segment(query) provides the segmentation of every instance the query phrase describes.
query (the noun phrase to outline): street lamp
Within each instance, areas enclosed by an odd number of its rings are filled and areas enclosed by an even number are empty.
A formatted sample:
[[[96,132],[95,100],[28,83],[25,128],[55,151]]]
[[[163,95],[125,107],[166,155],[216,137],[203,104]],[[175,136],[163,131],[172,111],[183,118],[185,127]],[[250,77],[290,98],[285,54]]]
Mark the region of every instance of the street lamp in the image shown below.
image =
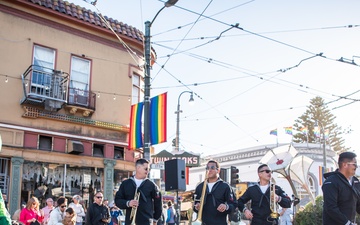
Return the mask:
[[[321,123],[319,122],[320,126],[320,130],[322,134],[324,144],[323,142],[323,163],[324,171],[326,171],[326,144],[325,133],[325,129]],[[319,127],[318,122],[318,121],[315,121],[314,127]],[[319,136],[319,140],[321,139]],[[321,144],[321,141],[320,142]]]
[[[180,121],[180,114],[182,111],[180,109],[180,98],[182,94],[186,93],[190,93],[190,97],[189,101],[190,103],[194,102],[193,93],[194,92],[188,91],[184,91],[179,95],[178,99],[177,110],[175,113],[177,114],[176,126],[176,130],[175,147],[175,151],[179,151],[179,135],[180,131],[179,127]]]
[[[158,11],[154,17],[151,22],[146,20],[145,25],[145,64],[144,87],[144,158],[148,160],[150,160],[150,144],[151,146],[150,139],[150,88],[151,84],[150,82],[151,56],[150,29],[152,24],[161,11],[166,7],[170,7],[174,5],[175,5],[178,0],[168,0],[162,8]]]

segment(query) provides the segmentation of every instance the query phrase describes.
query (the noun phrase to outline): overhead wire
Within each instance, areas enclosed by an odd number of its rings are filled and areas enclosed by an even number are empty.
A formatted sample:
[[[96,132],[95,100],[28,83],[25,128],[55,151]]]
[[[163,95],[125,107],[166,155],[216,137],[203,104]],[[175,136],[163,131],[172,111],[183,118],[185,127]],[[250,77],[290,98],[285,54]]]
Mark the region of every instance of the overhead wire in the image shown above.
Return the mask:
[[[207,9],[211,4],[213,0],[210,0],[210,1],[207,5],[203,11],[198,17],[196,21],[195,21],[191,27],[187,32],[183,38],[183,39],[187,37],[187,36],[196,24],[197,22],[201,17],[201,16]],[[169,61],[169,57],[165,62],[160,69],[153,78],[152,81],[154,81],[159,73],[161,72],[162,68],[164,68],[168,61]],[[173,52],[173,53],[176,52],[176,51],[181,44],[182,44],[183,40],[181,40],[175,48]]]

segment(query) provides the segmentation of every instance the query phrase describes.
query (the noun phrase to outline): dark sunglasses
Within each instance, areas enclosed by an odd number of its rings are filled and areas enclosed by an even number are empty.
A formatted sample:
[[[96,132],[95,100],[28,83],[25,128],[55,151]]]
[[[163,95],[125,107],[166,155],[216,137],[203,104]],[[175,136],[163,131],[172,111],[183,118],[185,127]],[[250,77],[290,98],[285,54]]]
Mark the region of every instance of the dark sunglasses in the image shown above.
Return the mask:
[[[66,205],[62,205],[59,207],[64,208],[66,207]]]
[[[215,166],[210,166],[206,167],[206,170],[216,170],[218,168]]]
[[[95,196],[96,198],[100,199],[104,198],[101,196]]]
[[[269,170],[263,170],[259,171],[259,173],[266,172],[267,173],[271,173],[273,171]]]

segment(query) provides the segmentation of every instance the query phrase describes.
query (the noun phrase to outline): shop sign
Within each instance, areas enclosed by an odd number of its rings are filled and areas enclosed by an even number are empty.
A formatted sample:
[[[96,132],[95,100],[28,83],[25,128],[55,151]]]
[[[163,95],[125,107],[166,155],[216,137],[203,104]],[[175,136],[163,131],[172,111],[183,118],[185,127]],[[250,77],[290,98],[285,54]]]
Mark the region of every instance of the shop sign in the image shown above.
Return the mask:
[[[85,174],[83,175],[84,177],[83,181],[84,185],[90,185],[91,181],[91,175],[89,174]]]
[[[152,164],[156,164],[163,163],[166,161],[174,159],[180,159],[185,161],[187,167],[196,167],[200,165],[200,156],[198,155],[192,154],[184,151],[179,154],[173,154],[165,150],[164,150],[156,154],[151,156],[152,160]]]

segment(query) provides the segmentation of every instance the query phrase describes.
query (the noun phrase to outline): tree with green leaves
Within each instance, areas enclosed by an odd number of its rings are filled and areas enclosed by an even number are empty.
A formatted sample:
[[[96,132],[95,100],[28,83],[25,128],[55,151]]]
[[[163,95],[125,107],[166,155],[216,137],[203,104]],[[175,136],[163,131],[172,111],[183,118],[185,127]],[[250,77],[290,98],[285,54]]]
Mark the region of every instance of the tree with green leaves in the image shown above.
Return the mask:
[[[334,122],[336,118],[330,111],[325,103],[323,98],[319,97],[316,97],[310,100],[310,104],[307,108],[304,114],[302,114],[299,118],[295,120],[295,124],[293,126],[293,130],[299,131],[293,137],[293,141],[297,143],[320,143],[324,144],[324,138],[326,142],[326,145],[330,145],[333,150],[339,153],[345,151],[350,150],[344,146],[344,140],[341,136],[342,132],[341,127]],[[318,129],[319,132],[314,132]]]

